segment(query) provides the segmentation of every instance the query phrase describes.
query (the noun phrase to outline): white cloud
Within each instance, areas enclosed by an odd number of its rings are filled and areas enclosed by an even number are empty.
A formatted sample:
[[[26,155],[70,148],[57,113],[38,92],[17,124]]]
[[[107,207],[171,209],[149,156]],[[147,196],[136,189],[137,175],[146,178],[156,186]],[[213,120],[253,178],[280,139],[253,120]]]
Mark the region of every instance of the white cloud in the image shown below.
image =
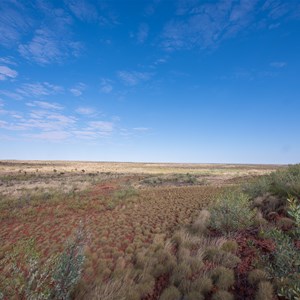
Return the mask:
[[[149,80],[153,74],[145,72],[127,71],[120,71],[116,73],[122,81],[127,85],[130,86],[134,86],[138,84],[143,81]]]
[[[270,65],[271,67],[278,68],[282,68],[286,66],[288,64],[285,62],[271,62]]]
[[[33,37],[27,42],[18,45],[18,51],[23,57],[31,61],[34,61],[42,65],[53,63],[60,63],[65,59],[71,56],[78,56],[80,53],[82,48],[82,44],[74,40],[71,26],[73,21],[70,15],[67,14],[65,10],[53,6],[52,1],[39,1],[36,7],[40,14],[43,18],[43,22],[36,23],[35,28],[31,30],[33,33]]]
[[[114,123],[113,122],[101,121],[93,121],[88,123],[89,127],[87,128],[90,130],[96,130],[101,132],[105,132],[109,133],[113,131],[114,127]]]
[[[0,80],[5,80],[9,78],[13,78],[17,77],[18,73],[18,72],[6,66],[1,65],[0,68]]]
[[[23,134],[24,137],[31,139],[38,139],[50,141],[58,141],[65,140],[70,137],[70,133],[69,133],[65,131],[47,131],[49,132],[35,133],[27,134]]]
[[[71,132],[74,134],[76,138],[84,139],[88,139],[88,140],[92,139],[96,139],[98,137],[97,133],[93,131],[82,130],[79,130]]]
[[[64,107],[57,103],[53,103],[42,101],[34,101],[26,103],[27,106],[36,107],[43,108],[41,109],[46,109],[51,110],[49,109],[56,110],[62,110],[63,108]]]
[[[83,92],[86,88],[86,85],[85,84],[80,82],[81,83],[79,83],[75,86],[70,89],[70,92],[75,96],[81,96]]]
[[[17,65],[14,61],[12,57],[8,56],[9,57],[2,57],[0,58],[0,62],[5,64],[14,65],[14,66]]]
[[[79,19],[83,21],[94,21],[98,19],[98,14],[97,9],[93,4],[86,0],[65,0],[65,2],[73,14]]]
[[[23,5],[21,1],[13,1],[1,0],[0,11],[0,44],[4,46],[9,48],[16,44],[27,31],[31,28],[32,22],[31,18],[29,17],[27,9],[31,5]]]
[[[36,83],[27,83],[22,85],[21,88],[16,89],[18,90],[16,91],[24,96],[31,97],[35,96],[37,97],[42,96],[53,95],[61,93],[64,91],[64,88],[60,86],[54,85],[47,82],[38,82]]]
[[[23,95],[22,97],[21,95],[10,91],[4,90],[0,90],[0,94],[6,97],[16,100],[21,100],[23,99]]]
[[[268,0],[264,1],[256,0],[243,0],[237,1],[233,0],[213,1],[193,1],[183,0],[178,2],[177,15],[166,23],[161,36],[163,48],[168,51],[172,51],[182,49],[190,49],[196,47],[204,49],[218,47],[220,43],[227,39],[237,36],[239,33],[254,30],[258,28],[268,28],[276,20],[283,17],[288,17],[292,18],[293,12],[297,7],[296,1],[293,2],[289,1],[285,2],[276,0]],[[260,14],[260,27],[255,21],[257,14]]]
[[[92,108],[88,107],[78,107],[76,110],[77,113],[83,115],[93,115],[95,112],[96,111]]]
[[[112,81],[109,79],[102,78],[101,81],[100,86],[101,84],[100,91],[103,93],[108,94],[113,90]]]
[[[53,31],[49,29],[43,29],[35,30],[35,34],[32,40],[26,44],[19,45],[18,50],[21,55],[25,58],[29,60],[33,60],[40,64],[47,64],[61,62],[65,58],[72,55],[77,56],[80,51],[81,47],[82,47],[80,43],[71,41],[67,37],[63,37],[58,34],[57,35],[57,31]]]

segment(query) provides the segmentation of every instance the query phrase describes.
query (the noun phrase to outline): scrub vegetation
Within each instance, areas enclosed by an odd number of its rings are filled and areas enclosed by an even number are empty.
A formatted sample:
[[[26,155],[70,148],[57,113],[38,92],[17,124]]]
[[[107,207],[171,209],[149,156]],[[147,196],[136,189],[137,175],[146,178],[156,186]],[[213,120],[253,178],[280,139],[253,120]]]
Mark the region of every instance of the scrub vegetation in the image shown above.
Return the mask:
[[[25,166],[17,162],[3,162],[1,171],[0,226],[0,299],[146,299],[300,299],[300,203],[300,165],[279,168],[263,166],[217,166],[206,166],[182,165],[144,166],[144,172],[114,172],[102,170],[103,164],[97,170],[95,162],[92,170],[76,163],[67,163],[60,165],[29,162]],[[133,164],[125,166],[135,170],[142,167]]]

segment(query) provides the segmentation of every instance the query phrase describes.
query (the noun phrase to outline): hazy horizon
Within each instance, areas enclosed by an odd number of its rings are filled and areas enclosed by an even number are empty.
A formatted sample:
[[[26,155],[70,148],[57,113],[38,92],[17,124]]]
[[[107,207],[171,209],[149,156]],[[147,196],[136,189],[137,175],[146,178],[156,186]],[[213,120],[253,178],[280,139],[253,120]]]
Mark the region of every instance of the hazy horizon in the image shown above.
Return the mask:
[[[299,116],[300,106],[300,3],[296,0],[229,0],[211,1],[189,0],[158,0],[132,1],[74,0],[55,1],[33,0],[29,2],[2,0],[0,9],[0,160],[65,160],[86,161],[200,163],[233,164],[291,164],[300,162]]]

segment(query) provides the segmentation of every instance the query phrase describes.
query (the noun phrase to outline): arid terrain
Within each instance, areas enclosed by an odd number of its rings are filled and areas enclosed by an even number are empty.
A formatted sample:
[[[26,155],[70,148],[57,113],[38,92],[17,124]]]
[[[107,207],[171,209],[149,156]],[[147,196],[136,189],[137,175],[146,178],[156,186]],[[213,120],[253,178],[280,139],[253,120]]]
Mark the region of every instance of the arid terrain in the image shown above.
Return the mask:
[[[136,257],[141,253],[146,253],[156,245],[164,245],[173,236],[176,231],[196,221],[200,211],[212,205],[217,197],[239,185],[245,184],[284,166],[265,165],[181,164],[74,162],[46,161],[0,161],[0,294],[5,299],[27,299],[28,280],[32,279],[30,260],[34,258],[39,264],[46,265],[63,252],[68,242],[79,230],[82,234],[84,259],[80,281],[72,292],[72,297],[80,299],[116,299],[98,296],[90,294],[97,286],[102,285],[132,269],[137,262]],[[144,285],[144,290],[139,290],[139,296],[126,296],[126,299],[159,299],[162,289],[157,281],[165,278],[154,274]],[[47,286],[41,284],[40,289],[47,290]],[[37,278],[43,277],[39,274]]]

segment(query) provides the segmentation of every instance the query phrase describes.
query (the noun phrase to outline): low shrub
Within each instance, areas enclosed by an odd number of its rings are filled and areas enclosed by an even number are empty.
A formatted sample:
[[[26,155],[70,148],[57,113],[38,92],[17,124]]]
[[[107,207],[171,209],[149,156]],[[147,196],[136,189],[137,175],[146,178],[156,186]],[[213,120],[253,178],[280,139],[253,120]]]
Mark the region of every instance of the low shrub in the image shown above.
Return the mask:
[[[189,295],[184,296],[183,300],[205,300],[205,297],[201,294],[199,292],[193,291],[188,294]]]
[[[233,300],[234,298],[234,296],[230,293],[226,291],[222,290],[217,291],[214,295],[213,293],[212,300]]]
[[[212,289],[213,287],[213,283],[210,277],[204,276],[205,277],[200,277],[193,281],[191,286],[191,290],[192,289],[200,293],[205,295],[209,293]]]
[[[258,286],[258,290],[255,297],[255,300],[272,300],[274,296],[273,287],[271,283],[267,281],[261,281]]]
[[[258,283],[262,281],[266,281],[268,278],[268,274],[264,271],[259,269],[255,269],[251,271],[250,271],[248,275],[248,282],[253,286],[257,285]]]
[[[164,290],[161,295],[159,299],[162,300],[179,300],[181,298],[181,294],[178,289],[174,286],[170,286]]]
[[[216,286],[221,289],[226,290],[230,288],[234,283],[235,282],[234,271],[230,269],[221,266],[216,268],[211,272],[211,277]]]
[[[238,249],[238,245],[236,241],[232,240],[230,240],[226,241],[222,246],[221,249],[227,252],[229,252],[233,254],[235,254],[236,253]]]
[[[231,232],[252,227],[256,213],[256,211],[251,209],[248,196],[246,194],[239,192],[234,193],[230,193],[220,198],[216,205],[212,209],[211,211],[210,226],[214,229],[223,233],[227,234]]]

